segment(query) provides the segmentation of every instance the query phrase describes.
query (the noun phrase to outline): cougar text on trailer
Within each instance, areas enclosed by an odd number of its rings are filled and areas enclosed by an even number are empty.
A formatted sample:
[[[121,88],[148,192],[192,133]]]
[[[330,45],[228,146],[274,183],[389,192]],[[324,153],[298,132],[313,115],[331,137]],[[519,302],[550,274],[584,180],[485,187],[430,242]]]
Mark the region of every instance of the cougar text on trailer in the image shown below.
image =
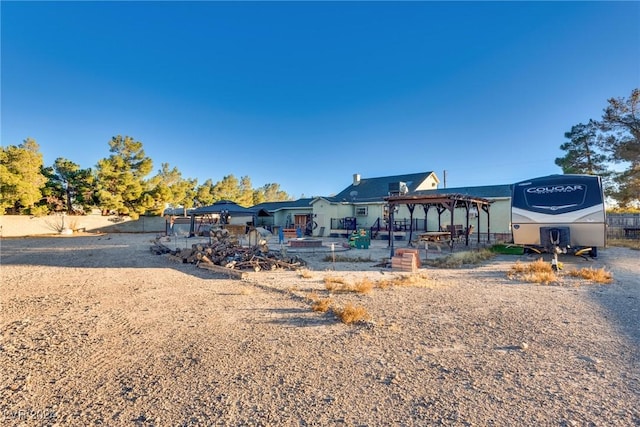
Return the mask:
[[[572,253],[576,255],[588,254],[593,257],[597,257],[597,248],[606,246],[606,217],[601,177],[592,175],[564,174],[536,178],[513,184],[511,208],[511,218],[514,243],[524,245],[535,250],[553,253]]]

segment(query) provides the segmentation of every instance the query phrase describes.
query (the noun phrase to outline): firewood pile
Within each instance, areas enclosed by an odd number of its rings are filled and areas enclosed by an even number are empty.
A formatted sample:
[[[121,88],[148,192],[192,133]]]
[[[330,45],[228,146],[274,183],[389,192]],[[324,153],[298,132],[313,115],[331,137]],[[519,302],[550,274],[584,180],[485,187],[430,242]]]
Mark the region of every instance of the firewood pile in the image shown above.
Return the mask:
[[[210,230],[210,243],[200,243],[191,245],[191,248],[171,249],[162,242],[162,237],[158,237],[151,242],[150,251],[157,255],[166,254],[170,259],[182,263],[194,264],[200,267],[224,273],[230,273],[234,271],[244,271],[251,270],[255,271],[283,269],[290,270],[296,270],[306,266],[305,261],[296,256],[284,256],[279,253],[270,252],[265,240],[258,241],[256,245],[245,247],[240,244],[237,236],[230,234],[226,229]]]

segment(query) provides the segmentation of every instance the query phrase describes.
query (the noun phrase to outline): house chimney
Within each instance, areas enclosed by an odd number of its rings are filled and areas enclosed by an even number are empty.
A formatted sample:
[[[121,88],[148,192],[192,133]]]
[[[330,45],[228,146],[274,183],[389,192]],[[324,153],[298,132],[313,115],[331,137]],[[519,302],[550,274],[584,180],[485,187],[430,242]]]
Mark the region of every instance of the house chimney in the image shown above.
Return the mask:
[[[356,186],[360,183],[361,178],[360,174],[353,174],[353,185]]]

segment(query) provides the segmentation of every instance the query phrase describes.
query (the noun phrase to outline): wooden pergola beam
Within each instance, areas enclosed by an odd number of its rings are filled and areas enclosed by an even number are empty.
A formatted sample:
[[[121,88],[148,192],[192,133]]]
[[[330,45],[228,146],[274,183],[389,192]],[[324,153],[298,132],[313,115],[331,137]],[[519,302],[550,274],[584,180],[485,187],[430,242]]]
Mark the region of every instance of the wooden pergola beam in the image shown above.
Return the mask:
[[[451,230],[450,245],[453,249],[453,236],[455,228],[455,224],[454,213],[456,208],[464,208],[466,213],[466,229],[469,230],[469,212],[472,206],[478,210],[478,213],[483,210],[487,215],[487,241],[489,241],[490,221],[489,208],[492,202],[488,199],[455,193],[450,194],[413,194],[388,196],[383,199],[388,203],[391,219],[393,219],[393,211],[396,206],[401,205],[407,205],[412,218],[413,210],[416,204],[421,204],[425,211],[425,223],[426,221],[426,214],[431,206],[435,206],[439,215],[439,227],[441,226],[440,221],[440,215],[446,210],[451,211]],[[478,235],[478,244],[480,241],[480,216],[479,214],[477,219]],[[465,243],[468,247],[469,241],[469,236],[467,231],[465,238]],[[391,256],[393,256],[393,243],[391,242],[392,234],[390,233]]]

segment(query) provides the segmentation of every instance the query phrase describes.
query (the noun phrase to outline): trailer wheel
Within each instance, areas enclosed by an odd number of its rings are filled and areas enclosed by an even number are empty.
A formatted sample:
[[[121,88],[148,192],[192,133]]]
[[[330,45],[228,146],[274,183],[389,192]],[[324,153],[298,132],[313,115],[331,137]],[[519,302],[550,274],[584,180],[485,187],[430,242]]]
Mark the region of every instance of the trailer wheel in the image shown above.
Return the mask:
[[[597,247],[593,246],[595,247],[592,247],[589,254],[591,258],[597,258],[598,254],[597,253]]]

